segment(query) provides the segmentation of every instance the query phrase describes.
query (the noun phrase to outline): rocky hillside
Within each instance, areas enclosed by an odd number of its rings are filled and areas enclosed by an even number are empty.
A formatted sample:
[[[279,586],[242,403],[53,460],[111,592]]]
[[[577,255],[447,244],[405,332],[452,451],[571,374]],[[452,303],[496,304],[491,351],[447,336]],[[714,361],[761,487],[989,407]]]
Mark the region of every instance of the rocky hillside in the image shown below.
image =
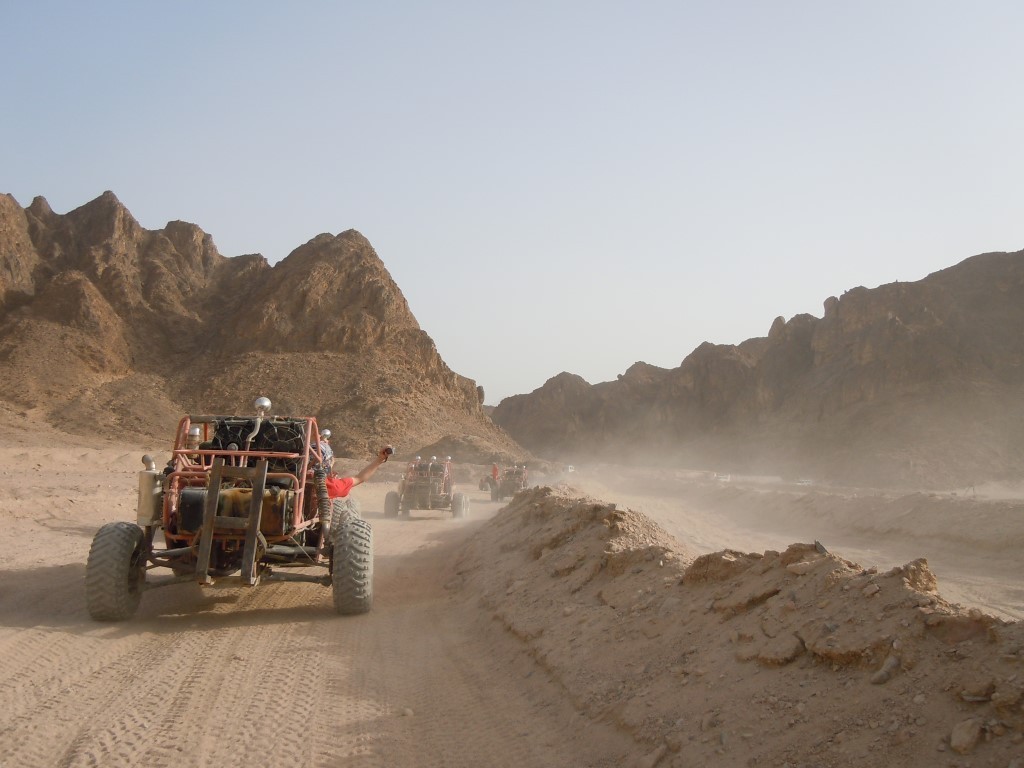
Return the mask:
[[[360,456],[384,440],[397,443],[400,455],[442,438],[472,446],[476,454],[463,460],[490,461],[523,453],[482,411],[482,394],[473,381],[451,371],[414,318],[402,294],[368,241],[356,231],[318,235],[272,267],[260,254],[228,258],[219,254],[210,236],[194,225],[176,220],[157,231],[144,230],[113,194],[109,192],[64,215],[55,214],[41,196],[24,209],[8,194],[0,197],[0,396],[23,409],[40,413],[66,430],[118,432],[123,436],[167,437],[184,412],[249,412],[256,396],[270,396],[278,413],[317,415],[322,426],[331,426],[339,453]]]
[[[1024,252],[982,254],[913,283],[895,283],[872,289],[858,287],[825,301],[823,318],[806,315],[774,320],[767,337],[751,339],[736,346],[702,344],[672,370],[637,363],[613,381],[591,385],[578,376],[562,372],[533,393],[506,398],[491,417],[523,445],[540,454],[574,459],[627,457],[726,472],[766,472],[847,482],[955,487],[993,479],[1016,479],[1024,473]]]

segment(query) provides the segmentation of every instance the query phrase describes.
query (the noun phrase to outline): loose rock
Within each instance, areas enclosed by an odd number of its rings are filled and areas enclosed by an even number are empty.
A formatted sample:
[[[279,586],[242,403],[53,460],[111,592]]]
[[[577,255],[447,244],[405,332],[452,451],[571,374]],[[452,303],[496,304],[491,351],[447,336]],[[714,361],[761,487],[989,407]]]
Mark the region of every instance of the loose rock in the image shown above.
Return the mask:
[[[959,754],[967,754],[971,752],[978,743],[982,735],[983,725],[982,721],[978,718],[970,718],[957,724],[953,729],[950,738],[950,748]]]

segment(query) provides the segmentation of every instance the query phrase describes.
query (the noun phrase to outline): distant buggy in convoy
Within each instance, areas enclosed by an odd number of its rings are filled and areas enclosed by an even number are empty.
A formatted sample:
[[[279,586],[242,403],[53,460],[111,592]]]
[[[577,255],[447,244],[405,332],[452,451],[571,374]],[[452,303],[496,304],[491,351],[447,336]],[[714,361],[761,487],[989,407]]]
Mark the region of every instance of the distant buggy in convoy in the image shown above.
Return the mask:
[[[506,468],[500,475],[497,481],[491,483],[491,501],[502,501],[506,498],[512,496],[528,487],[528,471],[525,463],[517,464],[510,468]]]
[[[415,460],[409,463],[404,476],[399,483],[398,490],[389,492],[385,498],[385,517],[409,516],[412,510],[426,510],[447,509],[451,511],[453,518],[466,518],[469,512],[469,500],[466,494],[456,491],[451,456],[440,462],[436,456],[432,456],[429,461],[417,456]]]
[[[310,582],[332,587],[335,609],[342,614],[363,614],[372,608],[372,530],[350,498],[329,499],[326,481],[333,455],[314,418],[269,416],[271,401],[262,397],[256,401],[256,416],[189,415],[179,422],[170,460],[162,471],[148,455],[143,458],[147,469],[140,471],[137,522],[109,522],[96,532],[86,565],[86,602],[91,617],[98,620],[123,620],[134,614],[144,591],[169,584],[194,581],[205,586],[232,576],[248,587],[271,581]],[[167,577],[154,579],[157,569],[168,569]]]

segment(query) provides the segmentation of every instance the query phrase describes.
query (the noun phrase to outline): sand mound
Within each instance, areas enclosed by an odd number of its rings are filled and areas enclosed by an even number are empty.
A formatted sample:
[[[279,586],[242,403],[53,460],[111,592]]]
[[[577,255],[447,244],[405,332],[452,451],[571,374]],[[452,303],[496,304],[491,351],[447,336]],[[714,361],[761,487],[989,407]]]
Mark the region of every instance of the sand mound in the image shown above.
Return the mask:
[[[459,562],[456,587],[477,600],[488,620],[497,619],[526,645],[530,653],[587,716],[625,730],[646,749],[642,765],[788,765],[931,766],[967,753],[1003,767],[1024,754],[1024,632],[1020,626],[947,602],[938,594],[936,580],[923,559],[880,573],[835,556],[817,543],[796,543],[782,552],[746,553],[729,550],[693,557],[646,516],[562,489],[540,488],[524,492],[473,537]]]

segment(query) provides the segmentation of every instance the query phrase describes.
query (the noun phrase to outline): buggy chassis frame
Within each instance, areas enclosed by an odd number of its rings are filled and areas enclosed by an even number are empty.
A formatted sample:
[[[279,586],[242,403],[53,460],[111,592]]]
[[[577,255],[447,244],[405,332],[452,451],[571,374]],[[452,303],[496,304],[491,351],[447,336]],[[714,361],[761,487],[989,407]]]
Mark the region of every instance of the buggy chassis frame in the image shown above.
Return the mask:
[[[211,439],[211,425],[238,417],[209,415],[189,415],[180,419],[168,469],[159,517],[167,549],[154,549],[156,521],[138,521],[143,525],[147,572],[158,567],[173,568],[177,561],[195,558],[196,571],[143,582],[142,589],[151,589],[175,583],[197,581],[202,584],[215,583],[208,571],[213,540],[235,542],[243,546],[241,581],[251,586],[260,581],[302,581],[328,585],[332,575],[274,573],[268,566],[260,574],[257,567],[258,553],[284,567],[324,566],[329,564],[327,529],[319,512],[314,468],[324,461],[316,420],[312,417],[280,420],[291,423],[303,422],[302,444],[309,450],[290,452],[193,447],[187,443],[192,425],[201,425],[202,446]],[[280,535],[266,535],[260,531],[263,492],[268,480],[275,481],[294,493],[289,531]],[[171,530],[179,516],[182,491],[190,488],[207,488],[202,527],[198,532],[175,532]],[[248,517],[217,515],[218,495],[226,477],[232,483],[241,480],[252,488]],[[321,530],[315,546],[299,543],[296,536],[319,525]],[[297,464],[297,472],[267,471],[272,462]]]

